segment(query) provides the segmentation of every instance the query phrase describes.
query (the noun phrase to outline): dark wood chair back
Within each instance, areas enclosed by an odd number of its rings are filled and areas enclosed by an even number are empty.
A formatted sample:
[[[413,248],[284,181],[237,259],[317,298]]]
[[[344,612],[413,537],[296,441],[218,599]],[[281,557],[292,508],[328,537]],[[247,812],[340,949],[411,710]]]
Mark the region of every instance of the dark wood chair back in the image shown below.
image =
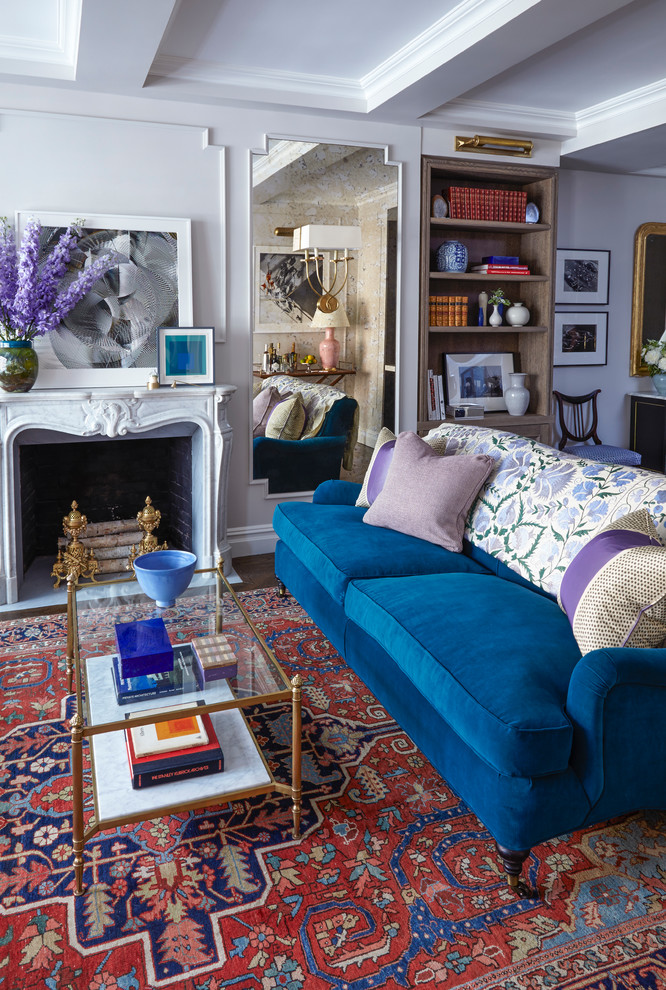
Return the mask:
[[[597,397],[602,389],[597,389],[587,394],[578,396],[566,395],[553,389],[553,394],[556,399],[560,433],[561,437],[557,448],[563,450],[568,441],[583,443],[590,439],[596,444],[602,443],[597,433],[598,420],[597,403]]]

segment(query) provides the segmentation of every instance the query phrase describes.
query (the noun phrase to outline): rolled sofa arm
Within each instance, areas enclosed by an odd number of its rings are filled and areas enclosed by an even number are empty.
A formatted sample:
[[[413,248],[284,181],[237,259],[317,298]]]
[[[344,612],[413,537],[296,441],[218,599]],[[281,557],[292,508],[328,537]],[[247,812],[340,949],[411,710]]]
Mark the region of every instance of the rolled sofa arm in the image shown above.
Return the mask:
[[[627,760],[631,765],[631,755],[626,748],[636,752],[636,767],[644,765],[645,761],[659,758],[650,750],[656,726],[661,733],[666,711],[666,649],[610,648],[590,652],[581,658],[571,676],[565,710],[572,723],[574,731],[571,763],[593,805],[598,800],[607,781],[609,762]],[[631,781],[627,780],[627,787],[631,788]]]
[[[355,505],[356,500],[361,490],[361,485],[357,483],[340,480],[330,480],[324,482],[318,486],[313,495],[313,503],[324,504],[347,505]]]

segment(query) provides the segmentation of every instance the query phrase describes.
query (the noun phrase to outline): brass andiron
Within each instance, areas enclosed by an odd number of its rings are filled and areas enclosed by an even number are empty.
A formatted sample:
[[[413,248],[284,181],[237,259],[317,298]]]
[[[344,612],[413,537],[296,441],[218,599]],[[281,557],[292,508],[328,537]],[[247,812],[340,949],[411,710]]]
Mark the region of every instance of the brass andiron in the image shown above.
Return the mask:
[[[70,540],[64,551],[60,548],[50,576],[57,578],[53,588],[58,588],[61,581],[71,574],[76,584],[81,576],[95,582],[95,576],[99,570],[99,565],[92,548],[88,549],[80,542],[79,536],[85,532],[88,522],[87,517],[79,512],[77,501],[72,501],[71,510],[63,519],[63,531]]]
[[[158,542],[152,531],[159,526],[161,518],[161,512],[152,505],[151,497],[145,497],[145,507],[137,513],[137,522],[139,527],[145,534],[140,543],[138,549],[134,544],[131,548],[126,569],[133,570],[133,562],[137,556],[157,550],[167,550],[167,543],[158,546]]]

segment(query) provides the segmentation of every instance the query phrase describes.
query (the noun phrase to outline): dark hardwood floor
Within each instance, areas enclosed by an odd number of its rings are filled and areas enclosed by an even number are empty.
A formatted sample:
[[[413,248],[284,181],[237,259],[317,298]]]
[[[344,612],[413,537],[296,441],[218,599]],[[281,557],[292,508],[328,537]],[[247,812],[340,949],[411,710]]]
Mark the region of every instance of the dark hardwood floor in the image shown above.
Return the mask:
[[[235,590],[245,591],[277,586],[277,582],[274,572],[274,553],[233,558],[233,567],[243,584],[234,586]]]

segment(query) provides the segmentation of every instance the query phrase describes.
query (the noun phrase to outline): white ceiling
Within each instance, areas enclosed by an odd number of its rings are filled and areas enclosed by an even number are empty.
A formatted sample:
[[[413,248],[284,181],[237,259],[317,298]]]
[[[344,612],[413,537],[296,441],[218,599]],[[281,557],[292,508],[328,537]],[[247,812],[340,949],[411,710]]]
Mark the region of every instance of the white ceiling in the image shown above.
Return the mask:
[[[60,87],[92,93],[243,106],[272,107],[448,128],[474,123],[475,131],[561,141],[564,165],[666,175],[666,0],[391,0],[336,0],[333,4],[288,0],[281,5],[265,0],[0,0],[0,94],[4,83]]]

